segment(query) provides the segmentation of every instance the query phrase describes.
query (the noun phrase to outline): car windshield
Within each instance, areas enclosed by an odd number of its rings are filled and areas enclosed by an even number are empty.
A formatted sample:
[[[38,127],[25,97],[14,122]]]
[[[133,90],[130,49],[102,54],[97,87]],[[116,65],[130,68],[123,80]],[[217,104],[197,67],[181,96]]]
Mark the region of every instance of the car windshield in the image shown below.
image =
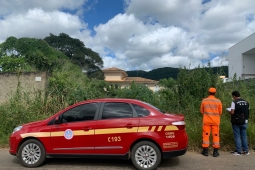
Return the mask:
[[[163,114],[167,113],[163,110],[160,110],[160,109],[148,103],[144,102],[143,103],[157,110]]]

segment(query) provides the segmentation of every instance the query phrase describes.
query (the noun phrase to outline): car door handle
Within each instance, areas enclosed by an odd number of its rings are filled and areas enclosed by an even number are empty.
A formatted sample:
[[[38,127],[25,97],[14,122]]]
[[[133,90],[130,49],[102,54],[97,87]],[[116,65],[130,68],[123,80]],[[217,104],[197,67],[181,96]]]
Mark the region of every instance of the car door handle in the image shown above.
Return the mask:
[[[92,129],[91,127],[86,127],[82,128],[84,131],[88,131]]]
[[[132,124],[127,124],[127,128],[130,129],[134,127],[134,125]]]

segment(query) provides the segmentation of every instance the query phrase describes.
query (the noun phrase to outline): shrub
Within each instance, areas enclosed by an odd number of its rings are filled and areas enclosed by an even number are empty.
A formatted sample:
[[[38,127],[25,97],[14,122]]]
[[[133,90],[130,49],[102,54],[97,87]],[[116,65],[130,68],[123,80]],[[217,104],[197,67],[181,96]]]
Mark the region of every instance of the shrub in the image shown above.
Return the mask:
[[[101,80],[91,80],[82,72],[80,68],[69,62],[65,62],[62,66],[54,70],[49,81],[49,86],[46,92],[38,91],[32,95],[28,93],[24,93],[18,87],[16,93],[6,102],[0,105],[0,119],[3,121],[0,125],[0,144],[7,144],[8,138],[14,127],[24,123],[46,118],[71,104],[84,100],[98,98],[111,97],[128,98],[142,100],[170,113],[180,113],[185,114],[186,128],[189,138],[189,150],[200,150],[202,139],[202,116],[199,111],[201,102],[203,98],[207,97],[209,87],[213,86],[217,88],[216,97],[222,101],[223,107],[223,114],[221,117],[220,133],[221,145],[222,150],[229,150],[234,148],[234,142],[230,120],[230,116],[224,109],[230,106],[232,99],[231,93],[234,89],[240,91],[242,98],[246,99],[250,104],[250,119],[248,129],[248,134],[249,146],[253,149],[255,141],[255,125],[253,121],[255,117],[254,113],[255,103],[252,102],[255,96],[255,83],[253,79],[246,81],[238,80],[234,79],[234,81],[229,83],[222,83],[209,69],[199,68],[190,71],[185,68],[180,68],[180,73],[177,80],[172,79],[161,81],[161,85],[165,86],[156,93],[153,92],[144,85],[132,83],[130,87],[121,89],[115,85],[106,82]]]

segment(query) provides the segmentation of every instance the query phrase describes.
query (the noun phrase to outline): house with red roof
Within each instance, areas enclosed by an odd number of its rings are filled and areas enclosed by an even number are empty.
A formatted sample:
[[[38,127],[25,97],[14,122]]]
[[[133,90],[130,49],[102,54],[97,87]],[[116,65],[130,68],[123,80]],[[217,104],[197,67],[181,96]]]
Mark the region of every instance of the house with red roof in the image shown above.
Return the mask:
[[[132,83],[133,82],[139,84],[144,84],[150,89],[154,91],[157,91],[158,89],[158,83],[160,82],[153,80],[140,77],[128,77],[128,75],[125,71],[118,68],[112,67],[114,68],[109,68],[102,70],[104,74],[105,78],[105,82],[106,81],[110,83],[116,84],[122,88],[129,88]]]

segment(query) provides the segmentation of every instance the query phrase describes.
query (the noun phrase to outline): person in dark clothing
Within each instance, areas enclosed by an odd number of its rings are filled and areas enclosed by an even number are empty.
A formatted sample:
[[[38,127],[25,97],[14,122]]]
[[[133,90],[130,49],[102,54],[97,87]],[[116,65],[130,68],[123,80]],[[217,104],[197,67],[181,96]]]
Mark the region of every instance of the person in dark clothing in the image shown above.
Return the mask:
[[[228,111],[231,115],[232,131],[233,129],[235,143],[236,147],[235,151],[231,152],[234,155],[248,155],[250,154],[248,146],[247,135],[247,130],[249,115],[249,103],[245,100],[240,97],[240,93],[237,91],[233,91],[232,94],[233,100],[231,104],[231,108],[228,109]]]

